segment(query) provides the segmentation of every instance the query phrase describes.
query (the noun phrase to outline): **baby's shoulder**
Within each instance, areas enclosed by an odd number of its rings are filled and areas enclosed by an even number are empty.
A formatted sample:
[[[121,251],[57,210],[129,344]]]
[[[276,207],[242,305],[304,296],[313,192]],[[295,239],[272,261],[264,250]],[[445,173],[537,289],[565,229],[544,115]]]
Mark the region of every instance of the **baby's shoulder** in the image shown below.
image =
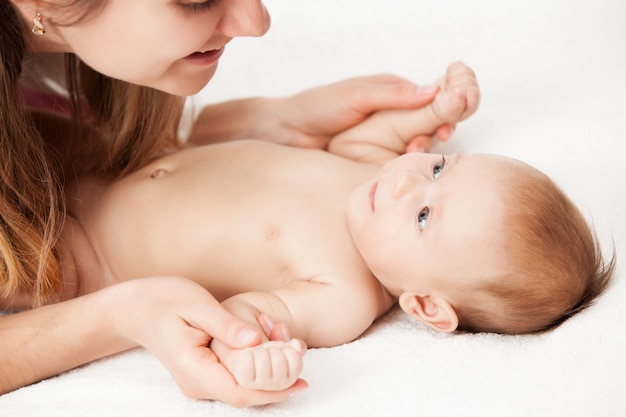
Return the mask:
[[[372,316],[376,318],[388,311],[394,305],[395,301],[384,286],[380,283],[372,273],[368,271],[355,271],[351,273],[337,273],[321,275],[313,280],[325,286],[329,294],[329,300],[331,300],[330,293],[334,292],[339,300],[341,300],[342,310],[347,310],[358,311],[367,316]]]

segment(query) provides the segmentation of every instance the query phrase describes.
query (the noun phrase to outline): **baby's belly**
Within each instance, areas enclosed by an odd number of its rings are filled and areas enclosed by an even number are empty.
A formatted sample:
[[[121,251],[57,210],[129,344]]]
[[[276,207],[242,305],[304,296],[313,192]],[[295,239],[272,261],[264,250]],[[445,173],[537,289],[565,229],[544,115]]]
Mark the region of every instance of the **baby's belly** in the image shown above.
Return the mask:
[[[237,154],[237,158],[217,158],[215,153],[194,152],[179,158],[170,158],[149,166],[122,180],[102,195],[93,216],[87,220],[90,238],[97,243],[97,252],[115,280],[164,275],[183,276],[198,282],[207,288],[219,299],[244,291],[262,291],[279,287],[292,280],[309,278],[315,269],[310,266],[317,264],[320,268],[338,254],[307,250],[306,245],[336,239],[336,229],[344,226],[344,206],[340,197],[347,193],[337,187],[337,180],[320,176],[318,172],[298,169],[291,163],[272,161],[272,155]],[[315,158],[316,153],[308,150],[307,158]]]
[[[195,198],[179,199],[175,197],[164,198],[161,193],[148,192],[138,199],[136,195],[118,199],[124,204],[106,204],[93,228],[93,239],[100,242],[98,252],[116,281],[143,277],[169,275],[182,276],[194,280],[212,291],[216,297],[223,298],[244,290],[265,290],[284,283],[288,279],[294,277],[294,272],[287,266],[293,264],[286,242],[284,219],[266,217],[255,212],[252,208],[243,211],[239,205],[224,210],[225,205],[218,200]]]

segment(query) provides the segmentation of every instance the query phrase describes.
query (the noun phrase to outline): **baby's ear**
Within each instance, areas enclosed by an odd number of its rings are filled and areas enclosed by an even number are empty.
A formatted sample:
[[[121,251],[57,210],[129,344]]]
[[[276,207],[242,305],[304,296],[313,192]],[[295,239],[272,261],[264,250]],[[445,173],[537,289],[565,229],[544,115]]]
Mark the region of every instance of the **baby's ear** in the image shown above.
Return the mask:
[[[438,296],[428,295],[420,295],[409,293],[402,293],[399,298],[399,304],[403,311],[420,321],[439,331],[446,332],[451,332],[457,329],[458,325],[458,317],[454,308],[447,300]]]

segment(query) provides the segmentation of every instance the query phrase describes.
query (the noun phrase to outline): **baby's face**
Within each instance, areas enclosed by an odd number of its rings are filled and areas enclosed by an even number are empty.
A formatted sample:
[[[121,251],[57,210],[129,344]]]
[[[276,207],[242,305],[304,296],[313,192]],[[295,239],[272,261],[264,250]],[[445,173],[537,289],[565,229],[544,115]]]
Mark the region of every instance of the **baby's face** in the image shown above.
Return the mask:
[[[498,249],[503,236],[505,204],[503,197],[507,190],[505,173],[516,161],[504,157],[489,155],[455,154],[447,156],[419,153],[410,153],[401,156],[386,164],[375,178],[354,190],[348,203],[348,221],[354,241],[365,261],[381,283],[395,295],[408,291],[430,293],[437,292],[441,295],[452,287],[459,289],[471,289],[476,283],[469,277],[494,276],[502,267]]]

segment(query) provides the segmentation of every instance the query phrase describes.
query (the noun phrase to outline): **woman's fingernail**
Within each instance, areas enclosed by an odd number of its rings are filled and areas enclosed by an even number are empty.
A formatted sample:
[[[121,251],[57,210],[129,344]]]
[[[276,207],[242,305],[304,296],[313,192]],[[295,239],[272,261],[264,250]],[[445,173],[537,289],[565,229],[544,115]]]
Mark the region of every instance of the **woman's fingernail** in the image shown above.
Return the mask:
[[[446,142],[454,133],[455,129],[454,127],[450,127],[445,138],[439,138],[438,136],[438,140],[439,140],[442,142]]]
[[[257,332],[249,328],[245,327],[238,332],[236,337],[238,342],[242,345],[247,345],[251,343],[256,339],[258,335]]]
[[[417,94],[420,95],[430,95],[434,93],[437,89],[437,86],[433,85],[427,85],[423,86],[418,86],[416,90]]]
[[[272,328],[274,328],[275,324],[274,322],[269,315],[265,314],[263,314],[262,317],[268,329],[271,331]]]
[[[291,338],[287,325],[283,323],[280,328],[282,336],[283,336],[283,340],[290,340]]]
[[[307,387],[300,387],[298,388],[293,390],[289,392],[289,396],[297,395],[298,394],[303,392],[307,390]]]

